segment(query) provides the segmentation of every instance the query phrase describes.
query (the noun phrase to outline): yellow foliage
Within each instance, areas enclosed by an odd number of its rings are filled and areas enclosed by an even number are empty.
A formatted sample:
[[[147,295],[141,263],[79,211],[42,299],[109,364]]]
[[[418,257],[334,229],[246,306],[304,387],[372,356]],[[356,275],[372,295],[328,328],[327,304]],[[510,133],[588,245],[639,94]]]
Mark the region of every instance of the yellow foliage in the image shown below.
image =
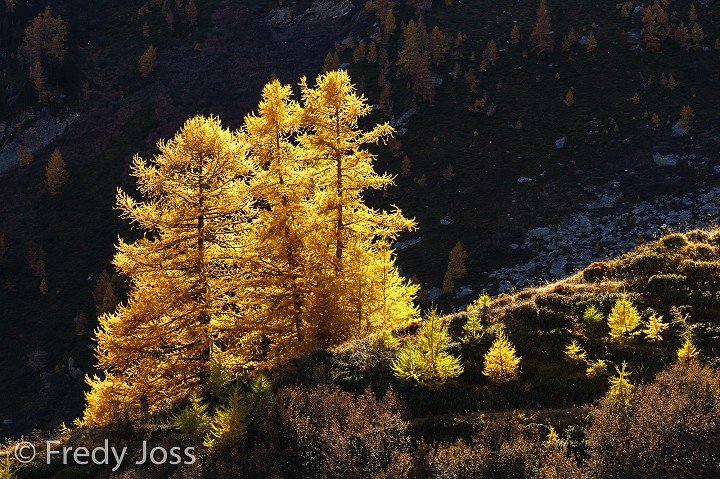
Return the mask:
[[[146,51],[142,54],[138,62],[138,66],[141,76],[145,78],[151,75],[155,68],[157,64],[157,51],[154,46],[150,45]]]
[[[648,324],[646,329],[644,331],[646,340],[650,342],[658,342],[663,340],[662,335],[661,335],[663,331],[669,328],[669,324],[662,322],[662,316],[657,316],[654,312],[648,320]]]
[[[618,403],[628,405],[632,397],[633,386],[628,379],[631,373],[626,370],[627,364],[624,360],[621,368],[615,367],[618,376],[611,377],[609,380],[611,386],[608,394],[611,399]]]
[[[584,363],[588,362],[587,358],[587,354],[585,350],[573,339],[568,345],[565,350],[565,354],[568,360],[572,362],[577,362]]]
[[[678,349],[677,353],[677,357],[678,361],[683,362],[689,362],[697,360],[699,357],[700,353],[694,344],[691,337],[688,335],[686,335],[685,340],[682,346]]]
[[[515,348],[510,342],[503,331],[500,331],[490,348],[484,357],[484,365],[483,374],[491,379],[492,383],[501,384],[508,383],[518,379],[519,373],[519,366],[521,357],[517,356]]]
[[[446,294],[452,292],[454,288],[454,281],[462,277],[467,274],[466,266],[467,258],[467,254],[461,243],[457,242],[451,251],[449,257],[449,262],[447,270],[444,277],[443,286],[443,290]]]
[[[611,339],[622,343],[639,333],[634,331],[640,323],[640,316],[637,310],[624,293],[616,302],[607,319],[610,332]]]
[[[357,122],[371,110],[343,70],[321,75],[312,88],[301,80],[301,103],[292,99],[292,88],[274,81],[265,86],[258,112],[247,116],[242,130],[234,133],[222,127],[218,118],[193,117],[172,140],[158,142],[159,153],[150,163],[136,155],[131,168],[143,200],[137,200],[118,190],[117,205],[122,217],[151,233],[130,244],[120,238],[113,264],[132,286],[126,303],[99,318],[96,355],[105,379],[91,378],[84,421],[95,424],[111,420],[114,414],[151,412],[196,391],[214,364],[220,364],[231,373],[247,367],[405,324],[418,315],[413,300],[419,288],[400,277],[390,245],[401,231],[414,228],[414,221],[404,218],[399,210],[379,211],[364,205],[364,191],[392,186],[392,176],[374,172],[374,156],[365,146],[387,139],[394,131],[387,123],[360,131]],[[103,302],[113,289],[104,287]]]
[[[608,373],[606,361],[598,359],[597,361],[590,362],[586,370],[586,376],[591,379],[592,379],[609,374]]]
[[[60,152],[58,150],[54,150],[51,155],[51,157],[45,172],[47,185],[49,190],[53,196],[60,194],[62,188],[67,181],[67,173],[65,163]]]

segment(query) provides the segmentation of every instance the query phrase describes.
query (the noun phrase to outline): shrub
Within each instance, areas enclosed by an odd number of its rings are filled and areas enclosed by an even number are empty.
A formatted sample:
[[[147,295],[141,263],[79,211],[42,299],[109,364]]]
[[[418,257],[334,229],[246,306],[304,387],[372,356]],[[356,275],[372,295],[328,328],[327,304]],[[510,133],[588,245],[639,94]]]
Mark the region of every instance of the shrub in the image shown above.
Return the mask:
[[[720,373],[692,362],[676,364],[658,374],[653,383],[637,386],[633,393],[629,408],[623,408],[606,396],[592,412],[593,419],[587,433],[587,437],[591,459],[590,464],[598,477],[617,478],[639,477],[666,478],[695,478],[720,477],[720,463],[717,459],[717,453],[720,449],[720,436],[717,432],[717,425],[720,421]]]
[[[663,237],[660,241],[661,244],[664,248],[669,250],[676,249],[686,246],[689,243],[685,235],[681,233],[673,233]]]
[[[589,305],[585,310],[583,314],[583,319],[584,323],[588,326],[594,326],[598,325],[604,321],[604,315],[593,305]]]
[[[685,302],[690,291],[686,283],[687,277],[683,275],[673,274],[658,274],[651,276],[648,280],[648,292],[652,294],[663,302],[672,304]]]
[[[210,448],[215,448],[222,451],[226,451],[233,447],[237,446],[242,439],[244,439],[246,432],[246,420],[250,410],[248,406],[244,403],[242,395],[235,389],[230,394],[227,404],[221,406],[216,409],[210,426],[210,430],[203,441],[203,445]]]
[[[461,339],[462,343],[472,345],[479,343],[484,334],[483,326],[481,321],[477,314],[469,314],[462,328],[463,332],[463,335]]]
[[[355,477],[374,477],[392,466],[398,467],[398,457],[409,450],[408,423],[401,418],[402,405],[393,391],[389,390],[382,399],[378,400],[370,389],[357,396],[333,387],[319,386],[311,389],[303,387],[290,387],[279,392],[277,398],[271,405],[271,411],[261,415],[275,417],[278,424],[264,431],[274,443],[278,454],[286,460],[283,466],[287,477],[296,478],[320,477],[329,479]]]
[[[635,335],[639,333],[635,331],[640,322],[640,316],[637,310],[624,293],[616,302],[610,314],[607,319],[610,332],[611,339],[622,344],[626,342]]]
[[[203,403],[201,397],[195,394],[190,397],[190,405],[186,406],[180,413],[172,417],[173,423],[180,433],[181,437],[187,441],[191,441],[198,437],[202,437],[208,432],[211,422],[207,404]]]
[[[399,351],[396,359],[391,366],[396,377],[402,381],[413,381],[422,386],[432,390],[441,389],[448,380],[457,377],[464,371],[459,359],[446,352],[450,342],[450,337],[446,328],[442,325],[438,312],[434,310],[429,312],[427,318],[414,338],[407,340],[405,345]]]
[[[610,273],[612,268],[609,263],[602,261],[604,262],[594,262],[589,265],[582,271],[583,279],[587,282],[596,282],[600,281],[604,278]]]

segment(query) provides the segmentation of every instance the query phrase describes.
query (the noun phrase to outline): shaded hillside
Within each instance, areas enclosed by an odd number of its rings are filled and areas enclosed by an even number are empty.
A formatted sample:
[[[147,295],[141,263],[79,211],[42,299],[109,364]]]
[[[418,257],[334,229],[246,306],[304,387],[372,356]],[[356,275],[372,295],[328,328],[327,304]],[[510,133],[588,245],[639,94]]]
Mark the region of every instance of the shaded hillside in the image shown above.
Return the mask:
[[[242,393],[244,431],[235,445],[201,446],[202,423],[183,423],[175,413],[194,409],[184,404],[137,421],[122,419],[104,428],[80,428],[55,435],[65,445],[91,444],[103,437],[139,450],[141,441],[194,447],[199,461],[175,468],[166,464],[139,468],[125,464],[123,474],[174,477],[215,477],[235,474],[244,477],[322,477],[332,471],[333,477],[356,477],[359,471],[379,477],[441,478],[454,471],[464,477],[638,477],[675,477],[710,477],[718,466],[705,455],[717,445],[713,423],[720,413],[720,389],[715,352],[720,345],[717,287],[720,280],[720,230],[695,230],[685,234],[673,233],[607,263],[593,263],[573,277],[539,288],[533,288],[475,303],[469,313],[444,317],[454,341],[448,351],[460,358],[466,370],[438,392],[397,380],[390,369],[399,345],[387,336],[368,338],[296,358],[250,377],[232,378],[216,374],[199,400],[209,409],[225,402],[238,391]],[[618,299],[627,295],[640,313],[642,331],[653,313],[664,316],[669,326],[660,342],[649,342],[643,333],[620,343],[610,337],[605,319]],[[519,381],[494,385],[482,371],[483,357],[502,328],[521,356]],[[40,461],[18,469],[18,477],[57,477],[70,473],[112,478],[107,467],[61,466]],[[572,339],[585,350],[589,362],[604,360],[608,371],[589,378],[584,366],[565,353]],[[483,338],[474,344],[462,342],[462,327],[471,311],[481,317]],[[676,352],[689,337],[700,352],[699,360],[678,361]],[[627,392],[609,387],[618,376],[613,366],[631,374]],[[403,344],[412,340],[415,326],[394,333]],[[661,426],[664,417],[677,421],[677,427]],[[588,306],[595,306],[600,318],[587,316]],[[635,454],[644,448],[652,452],[638,459]]]

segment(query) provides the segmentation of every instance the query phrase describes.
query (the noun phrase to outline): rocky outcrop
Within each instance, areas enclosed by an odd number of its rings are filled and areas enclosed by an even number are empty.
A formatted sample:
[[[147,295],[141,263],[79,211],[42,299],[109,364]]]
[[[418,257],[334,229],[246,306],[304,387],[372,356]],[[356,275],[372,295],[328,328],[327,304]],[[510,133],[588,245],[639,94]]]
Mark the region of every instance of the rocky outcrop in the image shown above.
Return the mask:
[[[268,17],[267,22],[272,25],[287,25],[301,21],[309,21],[330,19],[331,20],[340,18],[348,14],[355,8],[353,4],[350,0],[315,0],[311,7],[300,15],[294,17],[291,7],[280,7],[272,11]]]
[[[19,145],[25,150],[35,153],[49,145],[57,138],[66,132],[70,125],[80,116],[76,113],[68,111],[59,116],[53,116],[46,110],[39,111],[26,111],[19,114],[14,118],[8,121],[0,123],[0,174],[8,171],[18,165],[17,149]]]
[[[509,244],[507,248],[520,251],[531,256],[530,261],[493,271],[490,276],[496,280],[495,287],[488,285],[488,289],[496,289],[501,292],[546,280],[552,280],[564,277],[595,261],[607,260],[631,250],[644,241],[648,241],[661,234],[667,229],[682,230],[705,227],[720,223],[720,188],[710,183],[682,196],[662,195],[643,201],[629,201],[620,195],[620,180],[594,189],[595,199],[579,208],[582,212],[567,217],[559,223],[530,229],[521,245]],[[696,168],[703,161],[692,155],[683,158]],[[712,170],[708,170],[708,178],[713,176]]]

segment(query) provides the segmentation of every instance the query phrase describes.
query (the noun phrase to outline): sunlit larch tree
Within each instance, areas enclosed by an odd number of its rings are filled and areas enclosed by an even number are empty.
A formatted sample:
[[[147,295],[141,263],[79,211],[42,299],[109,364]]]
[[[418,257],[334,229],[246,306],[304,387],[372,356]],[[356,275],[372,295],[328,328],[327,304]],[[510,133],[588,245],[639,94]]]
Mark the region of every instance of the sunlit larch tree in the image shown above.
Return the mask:
[[[365,205],[362,195],[367,189],[381,189],[393,184],[393,179],[389,174],[378,175],[372,167],[376,157],[364,147],[387,138],[394,132],[386,122],[367,131],[358,128],[358,120],[370,113],[371,108],[363,96],[358,95],[345,70],[319,76],[315,87],[308,86],[305,78],[301,81],[304,133],[299,140],[313,168],[317,170],[313,201],[320,223],[308,237],[308,244],[316,258],[324,258],[324,268],[317,268],[314,275],[318,290],[314,304],[315,341],[321,345],[341,338],[402,324],[417,313],[411,302],[418,288],[400,278],[391,253],[385,243],[394,239],[401,231],[414,228],[415,222],[404,217],[397,208],[390,212],[377,211]]]
[[[104,373],[104,378],[86,378],[92,390],[86,394],[87,406],[83,420],[89,424],[107,422],[119,414],[139,415],[158,408],[187,394],[205,375],[214,356],[214,325],[227,306],[222,300],[228,273],[236,268],[245,249],[239,239],[239,229],[248,223],[252,205],[244,180],[249,170],[241,147],[231,132],[222,127],[218,119],[198,117],[188,120],[172,140],[158,142],[159,154],[149,162],[136,155],[132,164],[132,174],[137,180],[137,188],[145,199],[137,200],[118,189],[117,206],[123,217],[144,231],[144,237],[129,243],[120,238],[113,264],[130,285],[128,300],[113,312],[100,317],[96,333],[98,366]]]

